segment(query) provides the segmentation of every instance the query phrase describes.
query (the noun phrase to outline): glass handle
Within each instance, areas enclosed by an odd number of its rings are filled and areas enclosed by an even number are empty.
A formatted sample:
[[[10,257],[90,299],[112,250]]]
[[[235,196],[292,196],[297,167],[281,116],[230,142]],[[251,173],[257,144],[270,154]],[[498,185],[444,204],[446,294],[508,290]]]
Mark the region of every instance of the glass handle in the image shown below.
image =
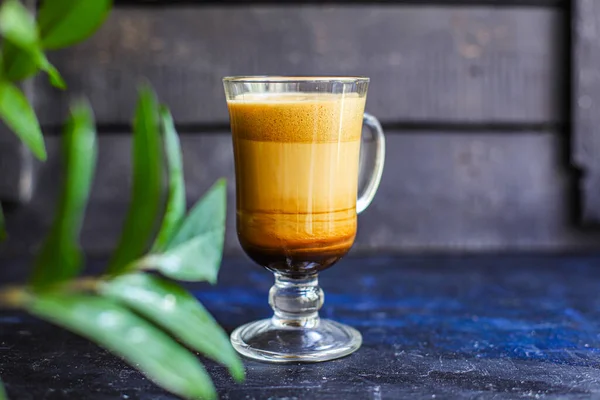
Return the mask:
[[[374,143],[375,151],[372,170],[370,177],[358,197],[357,204],[357,214],[362,213],[371,203],[376,193],[380,183],[383,171],[385,158],[385,139],[382,127],[378,120],[373,116],[365,112],[364,114],[363,124],[367,126],[372,135]],[[361,156],[360,170],[364,173],[365,163],[363,158]]]

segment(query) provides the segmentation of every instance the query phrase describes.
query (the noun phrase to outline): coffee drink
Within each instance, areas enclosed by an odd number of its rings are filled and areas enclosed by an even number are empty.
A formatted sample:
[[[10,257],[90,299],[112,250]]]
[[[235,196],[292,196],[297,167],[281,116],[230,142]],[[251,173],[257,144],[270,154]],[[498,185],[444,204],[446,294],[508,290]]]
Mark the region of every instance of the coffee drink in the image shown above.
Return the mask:
[[[256,262],[269,269],[292,275],[304,275],[317,272],[332,265],[347,253],[353,243],[356,232],[356,206],[360,145],[365,97],[357,94],[306,93],[241,94],[228,101],[232,131],[236,170],[237,201],[237,233],[243,249]]]

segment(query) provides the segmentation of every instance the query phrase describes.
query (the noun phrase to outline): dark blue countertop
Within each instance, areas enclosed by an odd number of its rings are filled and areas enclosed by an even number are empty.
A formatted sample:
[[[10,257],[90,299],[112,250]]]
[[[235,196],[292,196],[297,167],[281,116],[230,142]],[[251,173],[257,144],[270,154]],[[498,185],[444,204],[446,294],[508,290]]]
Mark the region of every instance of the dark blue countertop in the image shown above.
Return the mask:
[[[347,358],[320,364],[274,365],[245,360],[248,374],[246,383],[236,386],[221,367],[210,362],[206,364],[223,399],[342,399],[521,398],[600,398],[600,256],[488,256],[461,257],[429,256],[348,258],[321,275],[326,300],[321,315],[352,325],[363,333],[363,348]],[[139,373],[111,355],[84,340],[46,324],[16,313],[2,313],[0,317],[0,373],[12,399],[54,399],[75,398],[98,399],[168,399],[172,397],[154,386]],[[198,285],[189,287],[228,331],[243,323],[271,315],[266,293],[272,284],[271,274],[242,259],[225,259],[218,286]]]

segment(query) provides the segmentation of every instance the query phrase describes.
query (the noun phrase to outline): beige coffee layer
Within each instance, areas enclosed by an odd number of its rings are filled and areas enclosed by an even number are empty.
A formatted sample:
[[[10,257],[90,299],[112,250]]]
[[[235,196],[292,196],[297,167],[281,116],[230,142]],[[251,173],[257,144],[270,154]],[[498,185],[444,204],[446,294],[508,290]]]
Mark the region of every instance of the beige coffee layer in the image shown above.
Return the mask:
[[[311,143],[267,142],[242,139],[234,139],[234,152],[236,160],[236,193],[238,210],[291,214],[298,213],[322,213],[355,208],[357,195],[360,141],[333,143]]]
[[[366,98],[353,93],[345,94],[311,93],[283,93],[281,94],[243,94],[228,102],[232,131],[236,138],[264,141],[289,142],[332,142],[360,140],[363,115]]]
[[[238,216],[238,232],[255,246],[288,248],[314,245],[328,247],[327,242],[336,247],[338,238],[344,242],[352,241],[356,230],[356,205],[360,141],[332,143],[301,143],[256,141],[236,138],[233,143],[236,160],[236,192]]]

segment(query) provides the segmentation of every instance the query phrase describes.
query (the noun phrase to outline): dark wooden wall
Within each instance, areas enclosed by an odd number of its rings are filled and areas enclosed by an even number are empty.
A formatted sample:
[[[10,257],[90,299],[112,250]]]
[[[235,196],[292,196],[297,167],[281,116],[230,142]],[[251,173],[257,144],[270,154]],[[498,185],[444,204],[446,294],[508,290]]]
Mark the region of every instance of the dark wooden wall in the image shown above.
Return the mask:
[[[217,177],[227,176],[230,186],[228,251],[239,252],[233,221],[233,161],[221,76],[245,74],[358,74],[372,77],[367,109],[380,118],[387,133],[388,159],[380,190],[371,208],[360,217],[356,251],[576,251],[600,249],[600,236],[592,226],[600,217],[600,157],[600,124],[596,124],[600,90],[600,9],[598,0],[513,0],[427,1],[303,3],[257,3],[246,1],[211,3],[192,1],[131,1],[119,3],[102,30],[85,44],[52,54],[52,61],[62,71],[71,89],[66,93],[59,93],[40,80],[35,82],[31,92],[47,133],[51,160],[24,175],[19,156],[1,170],[0,195],[14,202],[7,217],[12,238],[7,252],[30,252],[49,224],[59,175],[58,134],[70,97],[85,93],[94,107],[101,132],[99,166],[82,240],[89,252],[105,253],[115,242],[128,201],[130,154],[129,127],[138,85],[144,78],[153,84],[162,100],[170,105],[182,136],[189,201],[195,201]],[[17,180],[34,183],[31,201],[15,200],[14,190],[2,189],[1,181]]]

